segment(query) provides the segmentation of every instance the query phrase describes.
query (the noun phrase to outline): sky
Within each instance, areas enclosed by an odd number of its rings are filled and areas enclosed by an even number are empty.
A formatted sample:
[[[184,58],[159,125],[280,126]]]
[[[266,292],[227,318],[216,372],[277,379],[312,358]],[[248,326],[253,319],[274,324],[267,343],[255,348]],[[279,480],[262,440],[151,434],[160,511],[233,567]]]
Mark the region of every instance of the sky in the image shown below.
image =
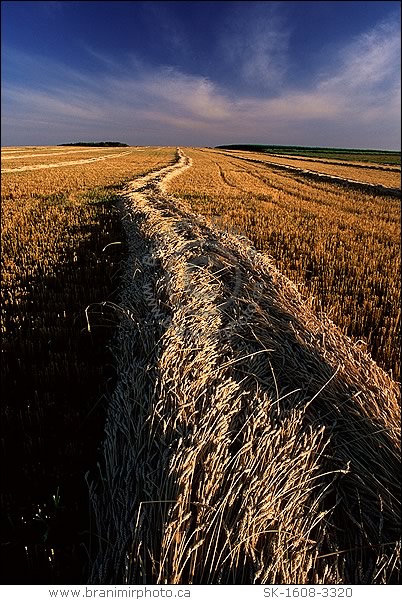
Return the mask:
[[[177,1],[13,1],[1,1],[1,142],[2,146],[49,145],[79,141],[120,141],[130,145],[209,146],[240,143],[293,145],[401,150],[401,103],[400,90],[401,22],[399,1]]]

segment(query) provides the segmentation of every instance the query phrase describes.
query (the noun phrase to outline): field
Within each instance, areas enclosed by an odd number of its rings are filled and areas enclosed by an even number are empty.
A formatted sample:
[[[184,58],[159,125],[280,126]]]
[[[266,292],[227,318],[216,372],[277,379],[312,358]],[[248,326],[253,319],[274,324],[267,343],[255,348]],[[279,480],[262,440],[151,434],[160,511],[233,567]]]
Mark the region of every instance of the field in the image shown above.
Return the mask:
[[[277,155],[273,156],[264,156],[263,159],[259,153],[230,152],[229,156],[236,156],[243,159],[268,166],[273,166],[280,170],[281,165],[286,171],[294,173],[303,173],[305,177],[309,174],[311,179],[313,179],[313,174],[318,172],[323,176],[328,175],[329,177],[345,179],[356,184],[360,182],[377,186],[383,186],[387,188],[395,188],[400,190],[400,183],[401,171],[400,167],[379,165],[374,163],[367,163],[339,161],[323,159],[314,159],[309,158]]]
[[[320,159],[335,160],[382,164],[387,165],[401,165],[401,156],[400,152],[388,151],[381,151],[362,149],[343,149],[337,148],[315,147],[259,145],[229,145],[227,146],[218,146],[218,148],[233,150],[242,150],[266,153],[267,154],[295,156],[302,157],[311,157],[315,159]]]
[[[2,149],[2,447],[3,451],[2,546],[5,583],[391,583],[399,582],[399,411],[400,245],[400,169],[395,165],[263,155],[253,152],[186,148],[93,148],[29,147]]]
[[[256,155],[235,152],[232,157],[218,151],[188,150],[189,155],[195,161],[191,173],[176,177],[168,190],[189,202],[193,210],[210,218],[220,226],[248,237],[256,247],[272,256],[278,269],[299,285],[317,311],[325,311],[338,326],[355,342],[367,344],[372,355],[384,369],[391,372],[396,379],[400,377],[398,336],[400,324],[400,282],[396,274],[400,272],[400,203],[392,196],[367,193],[367,189],[354,189],[307,177],[301,172],[272,167],[270,160],[257,155],[256,162],[249,162]],[[397,180],[393,169],[387,171],[345,166],[321,165],[314,167],[321,173],[393,188],[400,182],[400,170]],[[299,161],[282,159],[288,165],[300,167]],[[310,175],[313,164],[309,162],[307,167]]]
[[[120,182],[159,168],[174,160],[175,149],[132,150],[131,154],[115,151],[116,159],[104,160],[2,174],[2,436],[3,444],[2,545],[4,573],[22,583],[28,581],[45,582],[58,580],[60,573],[70,582],[82,577],[81,566],[87,556],[81,545],[88,540],[78,532],[88,529],[87,492],[84,474],[96,457],[96,449],[102,438],[105,405],[103,400],[105,381],[114,376],[106,346],[111,334],[111,326],[117,322],[113,309],[100,303],[116,300],[121,242],[121,225],[115,207]],[[111,148],[62,152],[60,148],[32,149],[4,152],[3,169],[42,164],[47,166],[62,162],[93,159],[111,153]],[[87,307],[92,326],[89,334],[85,311]],[[57,549],[52,553],[47,542]]]

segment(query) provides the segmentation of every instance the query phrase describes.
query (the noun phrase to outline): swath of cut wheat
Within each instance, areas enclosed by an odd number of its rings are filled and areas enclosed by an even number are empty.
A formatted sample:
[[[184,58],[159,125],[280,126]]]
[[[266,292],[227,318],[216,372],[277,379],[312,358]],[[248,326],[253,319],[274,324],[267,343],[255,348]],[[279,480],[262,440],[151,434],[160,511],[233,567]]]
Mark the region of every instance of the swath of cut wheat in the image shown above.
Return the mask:
[[[113,346],[117,382],[109,397],[98,478],[92,471],[88,478],[94,520],[91,582],[113,583],[390,583],[398,581],[400,540],[399,467],[399,386],[371,358],[360,341],[363,329],[367,347],[395,378],[399,374],[395,340],[399,332],[398,311],[399,199],[316,181],[288,172],[209,150],[150,148],[92,163],[70,164],[106,153],[55,155],[57,149],[45,148],[33,156],[6,160],[3,168],[65,162],[64,166],[2,174],[2,236],[6,335],[11,349],[34,356],[38,337],[48,340],[67,333],[59,296],[40,301],[29,309],[30,285],[62,272],[60,257],[71,267],[71,277],[95,240],[90,234],[124,181],[135,181],[123,191],[117,214],[126,231],[119,300],[108,314],[116,330]],[[67,355],[50,352],[54,364],[38,363],[31,403],[9,413],[31,432],[32,448],[36,426],[43,436],[43,417],[57,396],[57,376],[75,356],[72,344]],[[89,279],[77,274],[76,302]],[[101,309],[87,310],[89,326]],[[20,327],[29,332],[23,340],[13,335]],[[332,321],[337,322],[353,339],[345,337]],[[25,327],[27,318],[36,326]]]
[[[255,251],[245,240],[210,226],[177,200],[168,199],[153,182],[139,192],[128,187],[121,204],[122,213],[132,215],[125,223],[129,249],[121,300],[126,315],[114,345],[120,378],[110,402],[99,480],[90,484],[100,548],[92,570],[91,582],[199,583],[384,583],[396,580],[399,572],[399,512],[397,467],[399,463],[398,386],[364,353],[360,352],[327,318],[318,319],[293,284],[276,269],[271,259]]]

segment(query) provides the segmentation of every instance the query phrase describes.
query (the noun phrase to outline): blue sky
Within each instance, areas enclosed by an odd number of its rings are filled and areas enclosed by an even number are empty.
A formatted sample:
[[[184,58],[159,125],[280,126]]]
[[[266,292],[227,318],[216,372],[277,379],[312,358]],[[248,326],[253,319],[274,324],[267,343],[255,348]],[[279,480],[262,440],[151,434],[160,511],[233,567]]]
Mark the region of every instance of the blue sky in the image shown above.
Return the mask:
[[[400,46],[401,46],[400,3],[392,1],[288,1],[284,2],[256,1],[103,2],[102,1],[2,1],[1,7],[2,49],[2,145],[48,145],[76,141],[118,140],[133,145],[172,145],[211,146],[228,143],[255,143],[388,149],[401,149]]]

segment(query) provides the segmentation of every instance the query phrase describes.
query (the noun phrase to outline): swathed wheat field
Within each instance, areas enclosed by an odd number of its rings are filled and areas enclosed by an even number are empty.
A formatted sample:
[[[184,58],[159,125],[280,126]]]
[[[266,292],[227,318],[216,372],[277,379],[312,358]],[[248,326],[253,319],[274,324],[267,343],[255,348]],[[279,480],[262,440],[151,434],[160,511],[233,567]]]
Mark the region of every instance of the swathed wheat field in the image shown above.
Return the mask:
[[[8,466],[1,501],[7,520],[3,541],[10,547],[5,564],[24,564],[29,582],[38,571],[46,582],[157,583],[395,583],[399,581],[400,519],[399,363],[400,171],[395,166],[350,164],[209,149],[143,148],[70,149],[50,148],[2,149],[2,251],[3,341],[2,382],[6,400],[2,409],[3,446]],[[81,515],[90,504],[91,522]]]

